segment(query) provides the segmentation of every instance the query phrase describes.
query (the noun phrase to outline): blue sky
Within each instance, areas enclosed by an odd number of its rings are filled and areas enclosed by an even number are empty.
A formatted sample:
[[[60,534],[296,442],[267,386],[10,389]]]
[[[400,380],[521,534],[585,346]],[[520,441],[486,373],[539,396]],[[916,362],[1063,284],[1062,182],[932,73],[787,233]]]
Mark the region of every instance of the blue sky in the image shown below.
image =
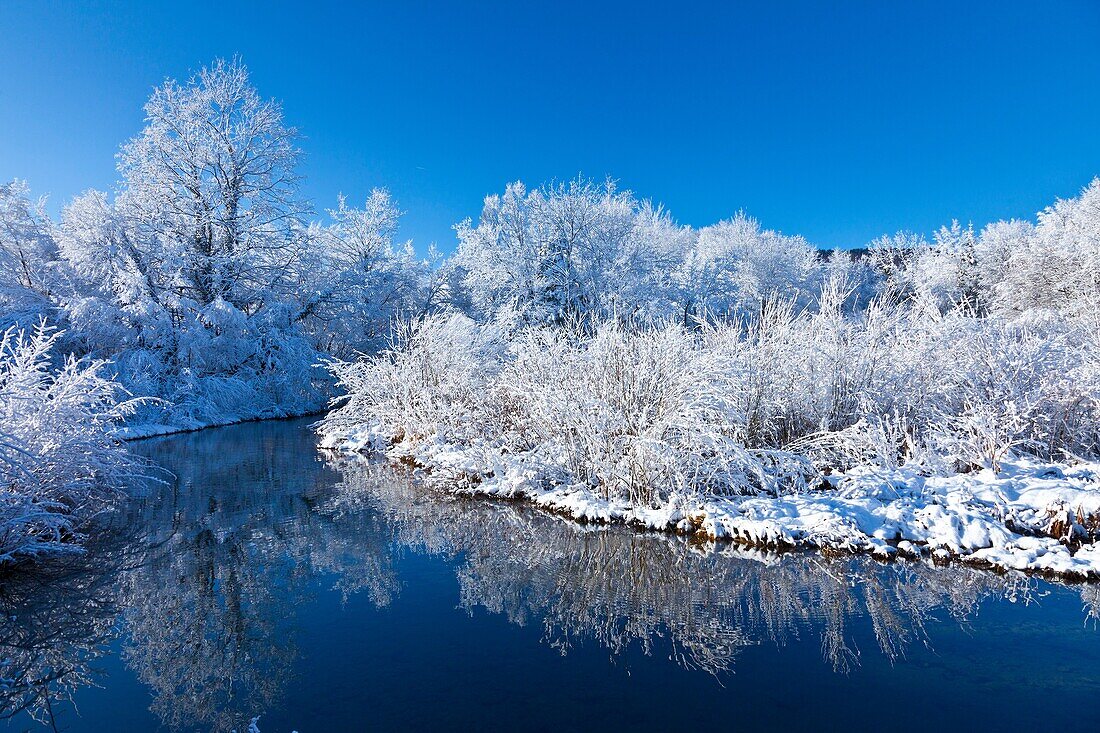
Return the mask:
[[[744,209],[769,227],[802,234],[822,246],[858,246],[880,233],[905,228],[928,232],[955,217],[978,224],[997,218],[1028,217],[1057,197],[1072,196],[1100,171],[1100,2],[988,3],[881,2],[817,3],[391,3],[350,8],[351,3],[65,3],[6,0],[0,4],[0,178],[22,177],[57,205],[87,187],[110,188],[115,180],[114,153],[142,124],[141,107],[152,86],[169,76],[181,78],[218,56],[242,55],[263,95],[281,99],[287,119],[303,132],[305,193],[320,206],[332,205],[339,191],[361,201],[373,186],[388,186],[407,212],[401,232],[422,247],[432,240],[453,247],[452,223],[478,213],[483,196],[518,178],[532,184],[555,178],[610,175],[641,196],[665,203],[684,224],[705,225]]]

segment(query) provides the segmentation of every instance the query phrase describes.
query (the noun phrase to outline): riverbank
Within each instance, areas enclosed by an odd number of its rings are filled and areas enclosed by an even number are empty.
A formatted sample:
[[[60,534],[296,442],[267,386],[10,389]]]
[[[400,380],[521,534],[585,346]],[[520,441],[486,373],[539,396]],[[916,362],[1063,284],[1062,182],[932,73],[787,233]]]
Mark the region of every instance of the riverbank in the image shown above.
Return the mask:
[[[1100,463],[1082,463],[1072,466],[1021,458],[1003,462],[998,472],[987,470],[943,476],[929,475],[909,466],[895,469],[861,468],[825,476],[817,489],[767,495],[712,497],[676,493],[660,504],[644,505],[606,498],[588,486],[553,483],[554,468],[520,455],[490,455],[484,450],[464,450],[434,441],[405,441],[390,446],[383,453],[392,460],[415,465],[428,485],[451,494],[527,501],[539,507],[582,522],[619,523],[763,549],[812,548],[828,552],[868,553],[880,558],[925,557],[937,562],[955,562],[1002,571],[1015,570],[1073,581],[1100,580]],[[326,437],[321,446],[350,454],[370,452],[371,440],[350,436]]]
[[[116,429],[116,435],[123,441],[132,441],[178,434],[195,432],[211,428],[226,427],[246,423],[274,420],[286,420],[323,415],[327,410],[323,408],[312,408],[304,410],[279,410],[251,415],[234,415],[211,421],[188,420],[181,423],[144,422],[131,425],[124,425]]]
[[[1033,314],[1017,318],[979,317],[961,308],[945,314],[918,303],[873,308],[861,315],[848,314],[838,293],[810,312],[777,307],[748,325],[726,322],[689,328],[677,322],[645,326],[608,320],[584,328],[511,326],[451,314],[418,320],[391,350],[353,362],[328,364],[344,400],[319,423],[322,446],[348,452],[372,452],[421,467],[427,480],[449,492],[526,500],[581,521],[618,522],[761,547],[810,547],[824,550],[922,556],[1073,579],[1100,579],[1100,375],[1091,318]]]

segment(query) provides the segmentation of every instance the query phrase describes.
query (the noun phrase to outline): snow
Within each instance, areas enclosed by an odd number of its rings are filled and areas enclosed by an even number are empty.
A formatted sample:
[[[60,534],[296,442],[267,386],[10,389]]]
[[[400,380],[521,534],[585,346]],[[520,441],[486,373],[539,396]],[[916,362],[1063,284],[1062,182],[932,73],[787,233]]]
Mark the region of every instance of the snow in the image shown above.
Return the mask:
[[[190,417],[172,415],[170,411],[164,416],[170,420],[176,418],[174,422],[142,421],[128,420],[114,429],[114,435],[121,440],[128,441],[169,435],[262,420],[286,419],[320,414],[319,404],[311,404],[295,409],[275,409],[261,404],[255,406],[253,410],[244,410],[243,414],[233,413],[225,413],[211,416],[204,420],[197,420]]]
[[[484,451],[458,449],[441,441],[401,442],[386,451],[391,460],[415,460],[426,483],[453,494],[525,501],[581,522],[622,523],[655,530],[672,531],[759,549],[811,548],[873,554],[880,557],[927,557],[1002,570],[1017,570],[1076,580],[1100,580],[1100,549],[1095,532],[1077,521],[1100,522],[1100,463],[1061,465],[1025,458],[1005,462],[997,474],[990,470],[944,476],[928,476],[907,466],[892,470],[861,468],[830,477],[833,489],[777,495],[710,497],[674,495],[661,506],[643,506],[603,497],[588,487],[547,482],[557,471],[520,456],[496,456],[488,463]],[[353,454],[378,444],[376,434],[366,431],[345,441],[323,438],[322,445]],[[1063,536],[1054,535],[1058,518],[1071,517]],[[455,480],[476,475],[478,480]]]

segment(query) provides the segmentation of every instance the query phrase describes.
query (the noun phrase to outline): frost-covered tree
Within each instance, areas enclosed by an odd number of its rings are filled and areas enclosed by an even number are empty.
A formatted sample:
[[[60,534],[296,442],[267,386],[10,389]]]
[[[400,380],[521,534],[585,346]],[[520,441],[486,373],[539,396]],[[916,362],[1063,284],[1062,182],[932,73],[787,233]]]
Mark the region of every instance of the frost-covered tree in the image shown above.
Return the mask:
[[[340,353],[351,349],[363,351],[376,347],[388,334],[397,316],[419,316],[434,307],[441,296],[442,282],[438,266],[440,257],[432,247],[428,260],[418,259],[411,242],[397,243],[395,237],[401,212],[387,191],[375,188],[362,208],[351,208],[342,195],[337,208],[327,211],[332,223],[312,225],[308,233],[308,248],[299,265],[300,280],[298,309],[292,320],[303,322],[326,351]]]
[[[1033,228],[1021,224],[1014,227],[1002,281],[997,286],[1001,306],[1011,312],[1022,312],[1036,307],[1078,312],[1097,309],[1100,305],[1100,177],[1092,181],[1077,197],[1058,201],[1038,215],[1038,224]]]
[[[161,398],[134,418],[155,430],[297,413],[323,406],[331,382],[315,365],[329,355],[400,348],[409,333],[393,324],[459,311],[507,341],[532,328],[561,329],[546,341],[589,338],[614,321],[623,330],[624,354],[639,345],[624,335],[677,324],[685,345],[729,320],[738,337],[759,340],[758,358],[745,368],[748,441],[758,447],[798,438],[811,429],[847,430],[860,409],[882,418],[896,406],[854,404],[876,393],[915,394],[904,382],[866,386],[843,360],[875,366],[893,358],[891,338],[940,365],[945,348],[962,348],[939,323],[962,324],[956,332],[999,349],[1015,330],[1054,318],[1071,334],[1087,334],[1100,319],[1100,181],[1039,214],[1038,222],[995,222],[980,230],[954,222],[931,239],[906,232],[874,240],[864,259],[820,252],[803,238],[768,230],[744,214],[697,230],[679,225],[666,210],[606,182],[577,179],[530,189],[518,182],[485,199],[479,218],[457,224],[458,253],[446,262],[433,249],[425,259],[396,238],[401,211],[384,189],[352,204],[344,197],[318,221],[310,221],[312,206],[299,195],[297,132],[284,121],[279,104],[258,94],[237,59],[215,62],[184,82],[169,80],[152,91],[142,132],[121,148],[117,192],[87,191],[68,203],[55,223],[19,180],[0,185],[0,324],[36,325],[43,317],[66,332],[54,347],[67,355],[109,360],[122,386],[135,395]],[[1081,383],[1091,383],[1095,361],[1088,351],[1055,358]],[[877,329],[878,345],[852,344],[853,335]],[[902,370],[913,385],[932,383],[927,374]],[[1062,437],[1050,443],[1089,445],[1089,439]],[[765,418],[760,407],[781,402],[787,406]],[[945,417],[963,409],[951,402]]]
[[[170,79],[155,89],[146,106],[146,125],[141,134],[124,145],[118,159],[122,179],[116,199],[92,190],[80,196],[65,208],[58,233],[60,269],[68,285],[56,298],[72,349],[113,360],[126,387],[136,394],[164,397],[172,407],[170,421],[193,425],[311,409],[321,403],[312,366],[319,358],[296,322],[299,275],[311,245],[304,219],[311,207],[298,196],[296,131],[284,124],[278,103],[263,99],[251,85],[246,68],[237,60],[216,62],[182,84]]]
[[[52,266],[57,254],[54,226],[45,212],[45,199],[31,200],[26,182],[17,179],[6,183],[0,183],[0,325],[6,327],[14,322],[30,326],[40,318],[48,308],[56,282]]]
[[[683,256],[687,243],[685,232],[665,211],[616,188],[612,180],[599,184],[580,178],[530,191],[520,182],[509,184],[503,195],[488,196],[476,227],[468,220],[457,225],[459,244],[456,262],[476,313],[487,318],[515,308],[524,321],[531,323],[561,323],[590,316],[651,317],[667,310],[673,301],[671,274]]]
[[[901,302],[912,296],[915,285],[913,281],[912,263],[928,246],[923,236],[909,231],[899,231],[892,235],[883,235],[870,242],[867,249],[867,258],[869,266],[878,279],[878,289],[880,296],[891,302]]]
[[[1003,285],[1013,253],[1028,246],[1028,242],[1034,234],[1034,227],[1029,221],[1013,220],[992,222],[983,228],[976,242],[976,248],[978,275],[982,296],[989,311],[997,313],[1005,313],[1004,292]]]
[[[909,265],[909,280],[914,290],[929,298],[944,310],[959,304],[977,310],[983,300],[973,227],[963,228],[956,219],[950,226],[944,226],[935,232],[931,246],[918,246]]]
[[[943,312],[960,305],[980,315],[1001,309],[1006,297],[1003,283],[1012,253],[1025,248],[1034,228],[1027,222],[1013,220],[990,223],[979,234],[971,227],[964,228],[956,221],[935,231],[931,245],[923,236],[909,232],[902,232],[877,238],[868,247],[867,263],[878,278],[878,293],[889,301],[897,303],[917,297],[936,304]]]
[[[68,342],[80,351],[105,355],[136,347],[170,350],[173,344],[173,319],[165,304],[170,298],[163,275],[163,263],[155,258],[154,249],[139,240],[140,232],[104,192],[90,190],[77,197],[64,208],[58,230],[58,244],[61,268],[66,276],[68,288],[60,294],[58,301],[69,329]]]
[[[681,284],[685,318],[703,310],[716,316],[733,316],[759,313],[761,307],[770,298],[793,298],[807,303],[820,271],[820,253],[802,237],[785,235],[761,228],[758,221],[740,212],[734,218],[700,229],[678,275]]]
[[[111,203],[104,192],[90,190],[75,198],[63,211],[60,228],[59,249],[61,257],[71,269],[73,275],[91,290],[125,305],[147,302],[159,304],[164,288],[160,271],[164,264],[155,259],[147,243],[136,240],[136,229],[123,211]]]
[[[298,196],[298,150],[296,130],[284,124],[279,103],[263,99],[251,85],[247,69],[236,59],[216,62],[182,84],[171,79],[155,89],[145,107],[146,125],[141,134],[123,146],[118,160],[124,188],[122,203],[129,217],[173,278],[169,288],[180,296],[194,300],[200,308],[221,299],[250,314],[264,305],[271,290],[282,285],[287,264],[296,256],[297,234],[310,207]]]

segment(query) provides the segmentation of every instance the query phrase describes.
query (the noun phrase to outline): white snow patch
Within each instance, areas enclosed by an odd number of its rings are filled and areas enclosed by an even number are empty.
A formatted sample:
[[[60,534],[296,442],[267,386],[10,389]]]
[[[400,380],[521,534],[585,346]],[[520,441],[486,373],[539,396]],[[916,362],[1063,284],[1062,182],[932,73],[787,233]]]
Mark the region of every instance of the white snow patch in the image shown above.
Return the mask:
[[[803,547],[871,553],[881,557],[930,555],[935,560],[953,560],[999,569],[1035,572],[1073,579],[1100,579],[1100,544],[1094,544],[1100,530],[1100,462],[1068,466],[1021,458],[1003,463],[1001,472],[984,471],[946,476],[928,476],[909,466],[891,470],[864,468],[828,477],[832,489],[768,496],[705,497],[676,495],[660,506],[641,506],[606,498],[591,486],[554,484],[555,466],[539,465],[524,455],[502,455],[483,448],[464,449],[436,440],[398,443],[385,452],[393,459],[411,459],[423,468],[425,480],[455,494],[525,500],[580,521],[629,524],[657,530],[678,531],[760,548]],[[348,437],[325,437],[321,446],[351,453],[380,449],[382,434],[364,427]]]

